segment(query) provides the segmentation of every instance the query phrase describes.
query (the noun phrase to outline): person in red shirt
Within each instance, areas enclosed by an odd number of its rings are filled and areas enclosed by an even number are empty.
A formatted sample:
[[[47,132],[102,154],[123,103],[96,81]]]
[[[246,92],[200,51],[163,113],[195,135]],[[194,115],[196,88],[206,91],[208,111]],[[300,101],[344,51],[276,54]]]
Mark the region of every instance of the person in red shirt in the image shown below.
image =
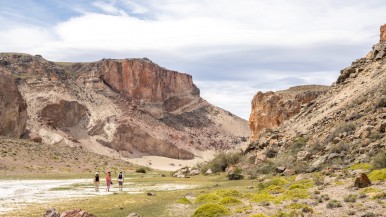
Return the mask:
[[[110,191],[111,179],[111,174],[109,170],[106,175],[106,191]]]

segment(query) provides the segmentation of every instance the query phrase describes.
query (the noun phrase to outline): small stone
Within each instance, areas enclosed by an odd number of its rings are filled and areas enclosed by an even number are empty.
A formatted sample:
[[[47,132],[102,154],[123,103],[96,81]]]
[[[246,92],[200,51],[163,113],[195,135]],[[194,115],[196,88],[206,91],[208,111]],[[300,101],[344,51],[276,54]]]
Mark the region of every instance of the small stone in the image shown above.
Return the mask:
[[[276,170],[276,172],[281,173],[283,173],[286,169],[286,167],[280,166],[282,167],[277,167]]]
[[[153,192],[147,192],[147,196],[155,196],[157,195]]]
[[[142,217],[137,213],[131,213],[126,217]]]
[[[208,169],[205,174],[208,175],[213,174],[212,170],[210,169]]]
[[[43,216],[44,217],[60,217],[60,215],[58,211],[54,208],[50,208],[50,210],[49,208]]]

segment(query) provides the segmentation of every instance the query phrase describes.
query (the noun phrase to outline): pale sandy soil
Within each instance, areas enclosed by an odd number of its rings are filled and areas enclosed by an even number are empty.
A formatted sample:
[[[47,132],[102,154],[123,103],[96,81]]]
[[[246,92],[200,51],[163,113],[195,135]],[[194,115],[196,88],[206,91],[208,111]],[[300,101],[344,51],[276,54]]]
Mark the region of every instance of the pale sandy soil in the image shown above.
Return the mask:
[[[155,169],[167,171],[174,171],[186,166],[193,167],[197,165],[198,163],[208,161],[213,158],[216,152],[212,151],[204,151],[206,152],[195,153],[197,157],[191,160],[180,160],[157,156],[143,156],[145,157],[126,159],[126,160],[132,163],[143,166],[149,167],[153,169]]]

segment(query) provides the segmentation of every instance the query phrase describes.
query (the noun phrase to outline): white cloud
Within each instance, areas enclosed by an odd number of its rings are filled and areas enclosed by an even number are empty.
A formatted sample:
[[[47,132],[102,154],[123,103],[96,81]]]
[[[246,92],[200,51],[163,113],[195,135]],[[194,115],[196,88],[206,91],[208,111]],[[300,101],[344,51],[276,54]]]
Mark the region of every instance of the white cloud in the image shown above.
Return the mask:
[[[81,14],[59,22],[52,26],[27,25],[24,18],[0,29],[0,50],[5,51],[38,53],[50,60],[66,61],[93,60],[111,57],[115,58],[148,57],[163,66],[194,75],[193,79],[199,79],[202,96],[211,102],[227,109],[245,118],[250,106],[251,94],[261,90],[315,82],[327,84],[335,80],[339,70],[356,58],[364,55],[378,39],[379,26],[386,21],[386,2],[379,0],[358,1],[360,0],[325,1],[307,0],[245,0],[241,1],[227,0],[146,0],[99,0],[87,5],[76,5],[74,10],[81,10]],[[10,23],[6,14],[0,13],[0,24]],[[230,95],[229,87],[236,92],[234,96]],[[22,11],[13,9],[4,11]]]

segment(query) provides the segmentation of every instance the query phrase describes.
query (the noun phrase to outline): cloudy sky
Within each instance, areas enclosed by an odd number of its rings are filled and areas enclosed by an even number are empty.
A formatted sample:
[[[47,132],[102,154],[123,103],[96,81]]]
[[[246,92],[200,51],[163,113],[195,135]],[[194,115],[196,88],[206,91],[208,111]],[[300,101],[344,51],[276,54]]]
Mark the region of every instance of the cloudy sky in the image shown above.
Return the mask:
[[[0,0],[0,52],[21,52],[41,55],[50,61],[95,61],[104,58],[123,58],[146,57],[164,67],[193,75],[194,81],[201,90],[201,95],[210,102],[246,119],[250,112],[250,102],[256,91],[279,90],[295,85],[312,84],[330,84],[336,80],[340,69],[350,65],[352,61],[365,55],[378,40],[380,24],[386,23],[386,2],[382,0],[244,0],[85,0],[20,0],[16,1]]]

